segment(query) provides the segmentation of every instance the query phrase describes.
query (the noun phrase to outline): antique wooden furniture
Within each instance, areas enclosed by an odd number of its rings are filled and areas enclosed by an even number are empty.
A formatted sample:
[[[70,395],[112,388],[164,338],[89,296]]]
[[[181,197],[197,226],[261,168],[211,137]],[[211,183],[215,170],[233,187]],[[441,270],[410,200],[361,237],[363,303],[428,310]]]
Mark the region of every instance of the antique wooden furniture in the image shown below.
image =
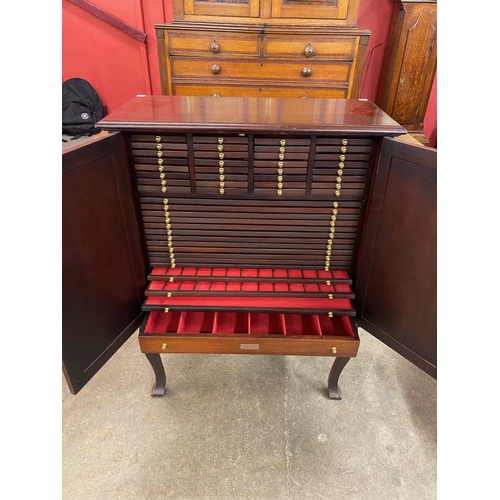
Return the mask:
[[[437,59],[437,1],[405,0],[395,0],[393,9],[376,102],[386,112],[407,129],[409,133],[424,144],[430,143],[423,130],[423,123],[436,71]]]
[[[319,1],[249,0],[239,2],[183,0],[173,0],[174,22],[156,25],[162,93],[172,95],[245,96],[264,97],[307,97],[350,98],[359,97],[364,62],[370,31],[357,29],[358,0]]]
[[[113,133],[80,151],[76,149],[63,156],[63,298],[63,358],[71,390],[76,393],[137,326],[144,314],[138,344],[149,360],[157,378],[151,395],[164,395],[165,378],[160,353],[292,354],[336,357],[328,382],[330,398],[341,399],[337,381],[344,366],[359,350],[358,323],[435,377],[435,225],[435,150],[388,139],[406,131],[368,100],[154,96],[138,96],[103,119],[98,126]]]
[[[288,26],[241,25],[213,23],[194,26],[187,23],[174,23],[169,25],[156,25],[162,90],[163,94],[184,95],[282,97],[311,97],[350,98],[359,96],[362,73],[369,32],[351,28],[335,29],[328,27],[294,27],[291,34]]]
[[[356,26],[357,22],[359,6],[359,0],[319,0],[312,2],[308,0],[243,0],[236,2],[228,2],[224,0],[203,1],[197,0],[173,0],[173,20],[184,20],[195,23],[202,22],[224,21],[242,23],[256,23],[292,25],[305,25]]]

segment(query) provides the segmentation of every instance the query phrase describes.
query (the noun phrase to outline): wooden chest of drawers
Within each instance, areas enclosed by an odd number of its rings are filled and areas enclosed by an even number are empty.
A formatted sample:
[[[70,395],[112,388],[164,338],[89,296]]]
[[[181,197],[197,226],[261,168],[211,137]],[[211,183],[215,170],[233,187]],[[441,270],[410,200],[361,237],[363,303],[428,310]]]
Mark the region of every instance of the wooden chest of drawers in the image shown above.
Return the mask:
[[[97,150],[86,159],[83,152],[67,156],[64,207],[65,300],[63,330],[67,333],[65,369],[74,392],[82,385],[70,368],[84,357],[76,347],[90,327],[109,337],[110,325],[115,324],[117,338],[127,338],[141,320],[139,344],[153,366],[157,378],[151,395],[160,396],[165,393],[165,375],[159,354],[173,353],[292,354],[336,357],[328,382],[330,398],[339,399],[338,378],[347,361],[358,353],[357,323],[383,335],[395,332],[384,322],[389,315],[403,332],[405,348],[393,346],[429,372],[435,369],[432,339],[433,272],[430,268],[435,234],[435,168],[421,165],[436,160],[430,150],[388,140],[406,131],[368,100],[150,96],[135,98],[103,119],[98,126],[115,133],[92,146]],[[402,288],[408,305],[400,310]],[[422,206],[412,206],[415,199],[423,200]],[[391,268],[379,267],[379,262],[390,263]],[[111,350],[121,343],[114,338]]]
[[[281,97],[310,97],[351,98],[359,96],[365,54],[370,32],[355,28],[299,27],[267,26],[263,24],[201,24],[177,22],[170,24],[156,25],[160,68],[163,94],[178,95]]]

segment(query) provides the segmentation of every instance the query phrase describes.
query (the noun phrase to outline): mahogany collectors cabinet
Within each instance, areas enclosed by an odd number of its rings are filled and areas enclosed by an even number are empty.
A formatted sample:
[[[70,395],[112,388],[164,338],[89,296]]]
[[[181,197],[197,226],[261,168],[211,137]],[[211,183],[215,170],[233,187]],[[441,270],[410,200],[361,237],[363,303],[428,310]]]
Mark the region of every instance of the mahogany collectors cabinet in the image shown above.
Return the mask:
[[[138,96],[104,118],[97,126],[112,133],[63,154],[63,366],[71,391],[76,394],[140,324],[139,345],[155,370],[154,397],[165,393],[165,376],[160,353],[213,353],[327,356],[335,358],[328,381],[329,397],[340,400],[338,377],[349,359],[357,355],[359,344],[357,325],[361,325],[435,378],[436,372],[436,150],[389,138],[406,133],[404,129],[371,102],[363,100],[225,97]]]

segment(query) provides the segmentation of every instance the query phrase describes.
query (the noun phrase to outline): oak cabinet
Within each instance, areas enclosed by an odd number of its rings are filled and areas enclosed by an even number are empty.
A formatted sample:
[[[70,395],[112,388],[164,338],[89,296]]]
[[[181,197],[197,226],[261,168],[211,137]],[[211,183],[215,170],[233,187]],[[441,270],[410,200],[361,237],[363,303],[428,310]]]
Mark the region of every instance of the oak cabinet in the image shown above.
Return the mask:
[[[172,95],[271,97],[300,97],[359,98],[364,63],[370,31],[357,29],[359,0],[244,0],[236,2],[221,1],[173,0],[174,22],[156,25],[162,93]]]
[[[437,59],[437,1],[402,1],[396,0],[394,4],[386,49],[381,74],[376,102],[385,111],[408,130],[410,134],[424,144],[430,143],[423,133],[423,123],[436,71]]]
[[[287,26],[272,26],[220,23],[194,25],[185,21],[156,26],[161,80],[163,94],[174,95],[236,96],[259,97],[309,97],[354,98],[359,97],[364,60],[370,32],[356,28],[306,27],[294,27],[291,32]]]

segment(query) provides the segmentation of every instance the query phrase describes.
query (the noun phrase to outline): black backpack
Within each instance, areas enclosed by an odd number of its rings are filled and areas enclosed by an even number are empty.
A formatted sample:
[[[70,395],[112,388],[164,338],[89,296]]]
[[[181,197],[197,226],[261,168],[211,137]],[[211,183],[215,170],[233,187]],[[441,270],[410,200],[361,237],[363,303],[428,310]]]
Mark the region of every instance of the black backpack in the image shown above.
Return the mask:
[[[73,136],[93,135],[101,132],[94,125],[106,115],[106,110],[98,94],[89,82],[80,78],[73,78],[65,81],[62,85],[62,133]]]

